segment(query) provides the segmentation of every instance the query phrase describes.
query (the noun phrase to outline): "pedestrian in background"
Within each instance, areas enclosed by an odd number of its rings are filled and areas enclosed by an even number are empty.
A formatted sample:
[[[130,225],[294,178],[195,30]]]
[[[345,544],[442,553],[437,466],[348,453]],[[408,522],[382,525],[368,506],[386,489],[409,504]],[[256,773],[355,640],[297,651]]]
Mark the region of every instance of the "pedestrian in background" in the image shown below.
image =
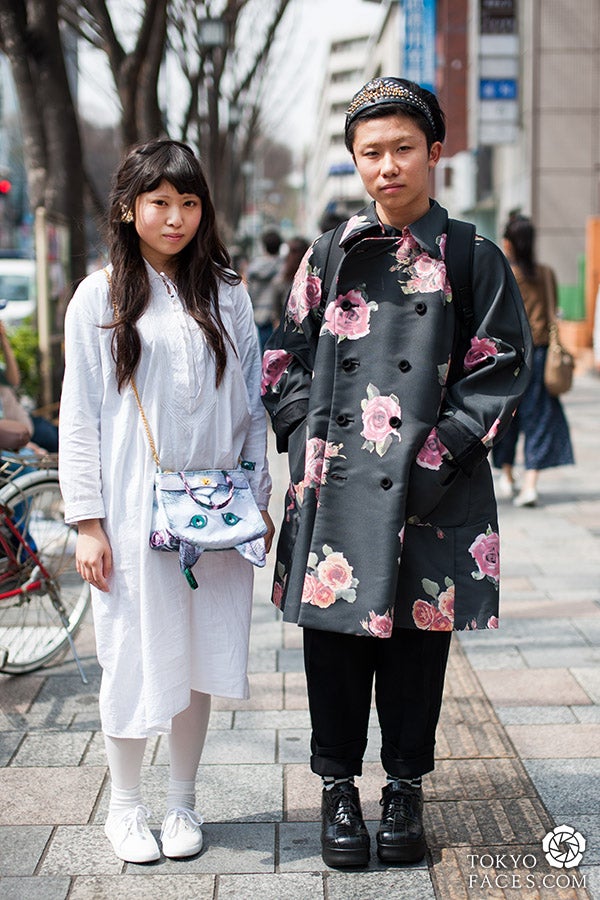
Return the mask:
[[[508,262],[496,245],[480,237],[473,238],[472,319],[467,337],[457,339],[457,298],[453,298],[446,270],[448,215],[429,195],[429,177],[440,159],[445,133],[445,118],[434,94],[403,78],[375,78],[354,96],[346,114],[346,145],[373,203],[348,220],[335,249],[332,231],[316,239],[296,275],[283,321],[263,359],[263,398],[273,420],[279,450],[288,449],[291,479],[277,555],[273,597],[285,620],[301,624],[312,729],[311,769],[323,778],[321,843],[324,862],[330,866],[367,865],[370,843],[354,778],[362,772],[373,684],[382,739],[381,758],[386,774],[376,852],[384,863],[414,863],[426,853],[421,776],[434,768],[434,745],[452,629],[495,629],[498,625],[499,539],[493,482],[487,458],[492,442],[506,429],[529,376],[531,337],[522,302]],[[334,253],[340,259],[324,291],[324,276]]]
[[[0,320],[0,347],[5,363],[4,370],[0,371],[0,394],[1,406],[0,415],[7,420],[18,420],[26,429],[29,435],[24,443],[31,442],[33,449],[42,456],[44,450],[54,453],[58,452],[58,427],[46,417],[30,414],[21,402],[16,392],[21,382],[21,376],[16,358],[6,331],[4,323]],[[25,435],[22,430],[17,442],[21,448],[24,444],[19,441]],[[5,449],[9,449],[6,440],[2,445]],[[7,426],[6,420],[3,424],[5,430]],[[16,445],[10,449],[18,449]]]
[[[169,784],[161,834],[163,855],[176,858],[194,855],[202,848],[201,816],[195,811],[195,780],[208,725],[212,694],[237,698],[248,697],[247,663],[254,566],[235,550],[203,553],[195,566],[199,588],[193,592],[181,572],[178,553],[159,553],[149,547],[156,467],[135,396],[136,387],[163,467],[172,471],[234,468],[240,458],[250,461],[247,479],[269,529],[265,539],[269,545],[274,528],[266,511],[270,492],[264,411],[260,402],[260,355],[250,302],[217,231],[214,208],[200,163],[189,147],[176,141],[153,141],[133,149],[119,168],[109,204],[110,270],[94,272],[81,283],[68,307],[65,325],[65,373],[61,404],[59,472],[67,522],[78,524],[76,555],[78,573],[91,584],[98,659],[102,669],[100,713],[111,777],[111,796],[105,831],[118,857],[136,863],[159,859],[159,847],[148,827],[149,811],[141,799],[140,774],[148,736],[169,734]]]
[[[535,229],[529,217],[514,213],[509,219],[504,232],[504,251],[510,262],[522,296],[531,328],[534,347],[531,381],[523,396],[508,430],[501,440],[493,445],[493,464],[502,470],[498,485],[499,496],[505,499],[513,498],[516,507],[534,507],[538,501],[538,479],[540,470],[575,463],[568,425],[560,399],[550,395],[544,384],[544,371],[549,341],[549,326],[556,316],[557,306],[556,278],[552,269],[535,261]],[[518,494],[514,471],[517,446],[521,434],[524,438],[524,474]]]
[[[294,236],[287,241],[287,250],[280,270],[274,281],[274,302],[276,317],[274,324],[275,328],[279,324],[287,298],[290,292],[295,274],[304,255],[310,246],[310,242],[302,236]]]
[[[279,254],[282,242],[279,232],[274,229],[267,229],[262,233],[261,240],[264,252],[252,260],[247,267],[247,287],[254,311],[254,319],[258,330],[261,353],[272,333],[278,316],[274,285],[275,280],[281,269],[281,260]]]

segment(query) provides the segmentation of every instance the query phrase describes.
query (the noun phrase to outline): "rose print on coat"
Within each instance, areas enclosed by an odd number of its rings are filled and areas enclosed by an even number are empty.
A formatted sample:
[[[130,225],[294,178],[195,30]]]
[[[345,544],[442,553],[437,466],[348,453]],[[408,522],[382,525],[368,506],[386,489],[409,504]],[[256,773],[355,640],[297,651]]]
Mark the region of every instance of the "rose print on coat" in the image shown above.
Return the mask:
[[[302,602],[325,608],[342,599],[350,603],[354,603],[356,599],[356,588],[360,582],[353,575],[353,568],[343,554],[333,550],[329,545],[323,545],[322,550],[323,558],[320,562],[316,553],[311,552],[308,557],[302,597]]]
[[[371,636],[379,638],[387,638],[391,637],[393,628],[393,610],[387,610],[383,615],[378,615],[372,610],[369,613],[369,618],[360,621],[361,626]]]
[[[487,360],[492,358],[498,354],[498,349],[495,340],[488,338],[481,338],[474,336],[471,340],[470,347],[465,356],[463,364],[465,371],[471,371]]]
[[[482,439],[482,443],[487,447],[491,447],[496,436],[500,425],[501,424],[500,419],[497,418],[492,425],[486,434]]]
[[[431,431],[416,458],[416,464],[423,468],[431,470],[439,470],[443,462],[443,457],[449,455],[447,448],[443,445],[438,436],[437,430],[434,426]]]
[[[469,552],[475,561],[478,569],[470,574],[476,580],[483,580],[485,577],[497,587],[499,580],[499,536],[489,525],[485,533],[479,534],[469,548]]]
[[[370,382],[367,388],[367,398],[361,401],[363,429],[360,433],[365,439],[361,449],[366,449],[370,452],[374,451],[381,457],[385,454],[391,445],[394,437],[400,441],[401,437],[398,431],[401,423],[401,409],[399,400],[394,394],[382,396],[375,385]]]
[[[345,228],[339,243],[342,243],[348,235],[352,233],[354,230],[360,228],[364,223],[368,221],[368,217],[365,215],[353,215],[348,221]]]
[[[368,335],[370,331],[370,317],[372,312],[378,310],[378,304],[374,301],[367,301],[361,290],[355,289],[345,294],[337,296],[326,308],[321,333],[330,333],[337,336],[338,343],[345,339],[356,340]]]
[[[455,586],[451,579],[446,577],[444,582],[446,590],[442,590],[438,584],[428,579],[422,579],[422,586],[425,593],[432,597],[432,602],[419,599],[414,602],[412,613],[414,621],[418,629],[434,631],[452,631],[454,622],[454,612]]]
[[[307,439],[305,458],[305,473],[302,485],[302,494],[307,487],[315,490],[318,498],[320,486],[325,483],[331,459],[339,456],[344,458],[340,452],[344,443],[336,444],[317,437]]]
[[[309,248],[296,272],[286,307],[286,318],[292,321],[299,328],[309,312],[319,306],[322,293],[322,283],[319,275],[321,270],[311,267],[308,260],[313,248]]]
[[[293,355],[283,350],[266,350],[263,356],[262,366],[261,395],[265,395],[269,387],[275,389],[287,367],[293,359]]]

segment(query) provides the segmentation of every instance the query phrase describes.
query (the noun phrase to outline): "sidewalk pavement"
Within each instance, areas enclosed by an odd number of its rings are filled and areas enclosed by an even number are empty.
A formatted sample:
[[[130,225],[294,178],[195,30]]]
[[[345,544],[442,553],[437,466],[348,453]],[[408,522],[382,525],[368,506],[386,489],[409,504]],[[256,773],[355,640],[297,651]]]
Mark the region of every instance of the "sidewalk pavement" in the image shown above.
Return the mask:
[[[436,771],[425,778],[425,813],[429,851],[422,864],[399,868],[382,866],[375,857],[363,872],[326,869],[320,857],[319,830],[320,781],[309,771],[309,724],[303,672],[300,628],[283,624],[268,600],[271,569],[258,572],[251,644],[251,699],[242,703],[216,699],[197,785],[198,805],[205,819],[205,848],[197,858],[144,865],[124,864],[115,857],[103,833],[109,787],[97,706],[99,677],[90,622],[76,639],[90,683],[83,686],[71,657],[28,676],[0,678],[0,896],[5,900],[98,900],[109,898],[180,900],[320,900],[472,900],[486,897],[516,900],[600,898],[600,663],[600,378],[583,373],[565,399],[578,465],[541,474],[541,503],[536,509],[516,509],[502,502],[503,578],[500,631],[454,635],[438,738]],[[167,740],[148,740],[142,787],[158,833],[167,780]],[[358,782],[374,850],[383,775],[374,718],[364,774]],[[541,842],[548,831],[564,824],[585,837],[587,845],[579,868],[550,867]],[[276,521],[281,513],[286,460],[272,455],[276,489],[272,510]],[[577,836],[568,835],[567,847],[577,846]]]

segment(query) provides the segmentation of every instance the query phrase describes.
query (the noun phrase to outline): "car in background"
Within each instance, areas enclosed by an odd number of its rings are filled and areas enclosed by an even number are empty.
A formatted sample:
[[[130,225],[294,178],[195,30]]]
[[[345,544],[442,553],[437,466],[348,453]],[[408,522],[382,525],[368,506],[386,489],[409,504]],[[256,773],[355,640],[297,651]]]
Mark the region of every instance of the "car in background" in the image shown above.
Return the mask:
[[[17,326],[29,317],[35,316],[36,308],[36,280],[35,261],[31,259],[0,258],[0,318],[6,325]]]

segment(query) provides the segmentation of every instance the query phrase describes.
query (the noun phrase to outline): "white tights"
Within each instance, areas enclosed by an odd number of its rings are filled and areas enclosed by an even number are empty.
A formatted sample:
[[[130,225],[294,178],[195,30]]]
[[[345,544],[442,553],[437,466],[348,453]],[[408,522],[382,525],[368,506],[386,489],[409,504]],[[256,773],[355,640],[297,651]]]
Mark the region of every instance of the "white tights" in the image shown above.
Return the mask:
[[[191,690],[190,705],[172,719],[169,741],[169,785],[167,799],[167,809],[178,806],[193,809],[195,805],[195,781],[208,727],[211,704],[211,695]],[[111,793],[109,814],[119,814],[136,806],[142,802],[140,783],[141,770],[147,739],[118,738],[105,735],[105,745],[111,777]]]

